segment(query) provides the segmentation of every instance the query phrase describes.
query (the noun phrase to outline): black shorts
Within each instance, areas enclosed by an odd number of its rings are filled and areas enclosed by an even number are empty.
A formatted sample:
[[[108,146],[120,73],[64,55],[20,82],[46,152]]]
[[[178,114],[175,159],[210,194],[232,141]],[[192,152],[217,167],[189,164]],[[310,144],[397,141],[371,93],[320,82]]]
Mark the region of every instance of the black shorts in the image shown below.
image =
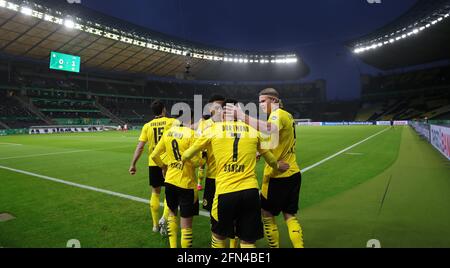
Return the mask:
[[[215,179],[207,178],[206,179],[205,184],[205,188],[203,196],[203,200],[202,204],[204,209],[208,211],[210,211],[212,210],[212,206],[214,199],[216,188]]]
[[[218,218],[217,220],[211,217],[212,227],[212,232],[221,236],[232,238],[236,236],[242,240],[248,242],[252,242],[260,239],[264,237],[262,220],[261,219],[261,211],[259,195],[259,192],[256,188],[247,190],[219,195],[215,201],[217,203],[217,212]]]
[[[198,198],[195,197],[195,193],[193,189],[184,189],[173,185],[166,182],[165,187],[165,193],[167,204],[170,210],[175,213],[179,210],[177,209],[180,208],[180,216],[184,218],[189,218],[194,216],[199,215],[199,203]]]
[[[300,193],[301,183],[301,173],[299,172],[287,178],[271,178],[269,182],[268,188],[267,199],[261,195],[261,207],[265,210],[271,213],[272,215],[277,216],[282,212],[294,215],[298,212],[299,206],[298,207]]]
[[[156,188],[164,186],[164,178],[163,173],[161,168],[157,166],[149,166],[149,184],[154,188]]]

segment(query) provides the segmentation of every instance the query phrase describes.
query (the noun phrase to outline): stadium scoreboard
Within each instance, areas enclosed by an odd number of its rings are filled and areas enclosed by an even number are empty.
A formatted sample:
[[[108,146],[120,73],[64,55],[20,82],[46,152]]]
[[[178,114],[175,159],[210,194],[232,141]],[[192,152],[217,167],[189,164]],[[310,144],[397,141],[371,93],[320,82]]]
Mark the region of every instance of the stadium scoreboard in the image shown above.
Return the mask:
[[[81,57],[72,55],[55,52],[52,51],[50,57],[50,69],[63,71],[79,73],[80,71],[80,58]]]

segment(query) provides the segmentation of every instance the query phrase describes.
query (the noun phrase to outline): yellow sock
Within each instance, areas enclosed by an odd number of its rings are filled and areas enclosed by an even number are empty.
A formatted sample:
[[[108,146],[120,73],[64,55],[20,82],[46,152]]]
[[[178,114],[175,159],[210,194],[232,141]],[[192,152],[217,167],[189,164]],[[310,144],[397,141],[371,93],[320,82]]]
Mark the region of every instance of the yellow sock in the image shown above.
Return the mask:
[[[245,244],[241,242],[240,246],[242,246],[240,247],[244,249],[249,248],[256,248],[256,245],[254,244]]]
[[[187,228],[185,229],[181,229],[181,247],[184,248],[192,248],[192,244],[193,238],[192,228]]]
[[[238,239],[236,236],[234,239],[230,239],[230,248],[238,248]]]
[[[289,236],[293,245],[294,248],[304,248],[303,237],[302,229],[300,224],[297,219],[298,218],[292,217],[294,218],[291,218],[286,221],[288,228]]]
[[[279,233],[277,225],[275,221],[275,218],[271,217],[263,217],[264,233],[267,240],[269,244],[270,248],[279,248]]]
[[[166,198],[164,201],[164,205],[163,216],[166,220],[168,219],[170,210],[167,204]]]
[[[226,241],[224,240],[220,240],[214,237],[214,235],[212,235],[212,248],[225,248],[226,246]]]
[[[177,231],[178,233],[177,217],[175,216],[169,216],[168,219],[168,233],[170,248],[177,248]]]
[[[160,205],[159,201],[160,195],[155,193],[152,193],[150,200],[150,209],[153,223],[153,227],[158,226],[159,218],[159,209]]]

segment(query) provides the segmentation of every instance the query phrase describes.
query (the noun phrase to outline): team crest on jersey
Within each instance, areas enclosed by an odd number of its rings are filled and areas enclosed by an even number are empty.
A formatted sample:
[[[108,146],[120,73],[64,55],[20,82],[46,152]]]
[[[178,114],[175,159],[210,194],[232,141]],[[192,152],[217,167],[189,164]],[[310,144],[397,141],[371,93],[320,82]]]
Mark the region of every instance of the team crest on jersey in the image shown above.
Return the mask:
[[[279,118],[277,116],[273,116],[272,115],[271,120],[277,120]]]

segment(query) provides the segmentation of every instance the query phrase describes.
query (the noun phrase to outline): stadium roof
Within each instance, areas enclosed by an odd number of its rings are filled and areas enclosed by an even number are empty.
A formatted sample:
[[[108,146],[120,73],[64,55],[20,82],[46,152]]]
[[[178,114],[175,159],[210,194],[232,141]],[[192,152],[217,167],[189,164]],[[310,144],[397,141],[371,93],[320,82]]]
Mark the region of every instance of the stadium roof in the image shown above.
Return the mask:
[[[269,80],[297,80],[307,75],[309,70],[305,63],[294,53],[290,52],[282,53],[263,53],[228,50],[199,44],[172,37],[96,12],[78,4],[69,4],[70,1],[42,0],[27,1],[15,0],[0,0],[0,53],[45,61],[49,59],[50,51],[54,51],[81,56],[82,68],[142,74],[152,76],[204,80],[230,80],[237,81],[244,80],[248,81]]]
[[[418,0],[418,2],[406,13],[394,21],[378,30],[356,40],[350,42],[349,46],[355,54],[359,56],[364,62],[384,70],[422,64],[450,58],[450,0]]]

